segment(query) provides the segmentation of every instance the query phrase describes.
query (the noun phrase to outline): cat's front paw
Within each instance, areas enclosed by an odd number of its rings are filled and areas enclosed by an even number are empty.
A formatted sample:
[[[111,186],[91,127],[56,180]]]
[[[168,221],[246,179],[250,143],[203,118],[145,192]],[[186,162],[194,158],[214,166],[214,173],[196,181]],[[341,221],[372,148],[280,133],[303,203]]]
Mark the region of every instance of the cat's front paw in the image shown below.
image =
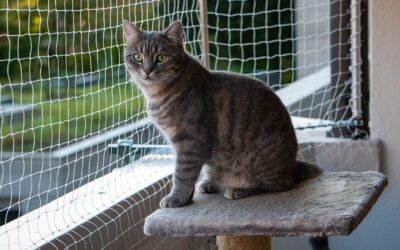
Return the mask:
[[[180,207],[184,206],[190,202],[190,199],[185,199],[182,197],[180,197],[177,195],[170,194],[166,196],[161,200],[160,205],[161,208],[173,208]]]

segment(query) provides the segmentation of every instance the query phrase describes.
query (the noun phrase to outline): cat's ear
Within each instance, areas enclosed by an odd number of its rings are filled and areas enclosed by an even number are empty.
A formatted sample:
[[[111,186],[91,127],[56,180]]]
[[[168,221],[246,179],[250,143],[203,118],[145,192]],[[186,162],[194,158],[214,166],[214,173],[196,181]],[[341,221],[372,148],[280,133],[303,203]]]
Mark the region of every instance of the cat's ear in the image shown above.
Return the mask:
[[[131,39],[134,39],[142,35],[142,32],[137,28],[129,21],[128,20],[124,20],[123,22],[123,26],[124,34],[125,41],[127,41]]]
[[[182,25],[180,21],[176,21],[170,25],[164,32],[164,35],[170,39],[178,43],[178,44],[182,44],[183,42],[183,29]]]

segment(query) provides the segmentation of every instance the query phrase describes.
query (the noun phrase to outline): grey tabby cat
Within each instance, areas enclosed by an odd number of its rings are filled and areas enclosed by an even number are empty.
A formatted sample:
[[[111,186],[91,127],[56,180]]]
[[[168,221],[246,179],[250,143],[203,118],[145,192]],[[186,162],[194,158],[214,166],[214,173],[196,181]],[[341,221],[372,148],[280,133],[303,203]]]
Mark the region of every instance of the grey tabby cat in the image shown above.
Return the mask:
[[[183,29],[180,22],[175,22],[163,32],[145,32],[138,29],[129,22],[124,20],[124,29],[126,48],[124,57],[127,69],[146,97],[148,115],[169,139],[176,153],[176,166],[173,178],[173,185],[171,193],[162,199],[160,206],[164,208],[184,206],[190,202],[202,167],[207,177],[199,182],[199,192],[214,192],[223,191],[226,199],[238,199],[261,192],[272,192],[288,190],[294,186],[296,182],[317,176],[321,171],[316,167],[303,162],[296,161],[298,147],[296,138],[289,114],[277,95],[260,81],[246,76],[223,72],[210,72],[184,51],[183,40]]]

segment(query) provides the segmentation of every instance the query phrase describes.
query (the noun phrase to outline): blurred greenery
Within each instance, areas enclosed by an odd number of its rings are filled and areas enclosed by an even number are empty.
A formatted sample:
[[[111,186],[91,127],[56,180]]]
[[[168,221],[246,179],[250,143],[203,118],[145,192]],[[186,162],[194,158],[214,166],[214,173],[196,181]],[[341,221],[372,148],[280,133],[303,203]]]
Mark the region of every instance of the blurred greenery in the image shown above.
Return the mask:
[[[26,113],[20,121],[14,121],[11,127],[4,117],[1,122],[1,150],[28,151],[62,146],[65,143],[81,139],[85,136],[125,122],[133,122],[139,117],[143,117],[143,99],[134,85],[124,84],[129,80],[120,74],[123,70],[123,38],[121,26],[123,19],[129,19],[144,30],[162,30],[174,20],[180,20],[184,23],[187,49],[197,57],[201,54],[197,0],[146,1],[142,0],[134,1],[118,0],[108,1],[90,0],[86,1],[78,0],[55,1],[43,0],[5,0],[0,2],[0,96],[12,96],[15,103],[36,104],[33,114]],[[244,1],[208,0],[208,10],[211,69],[226,70],[255,75],[260,72],[279,73],[278,85],[292,83],[294,76],[293,69],[293,1],[284,1],[274,0],[264,1],[248,0]],[[94,83],[78,88],[57,86],[64,81],[68,84],[77,76],[81,76],[89,73],[95,73],[100,77]],[[50,94],[54,91],[62,94],[57,99]]]
[[[209,12],[208,19],[209,26],[210,54],[211,67],[214,69],[231,71],[254,75],[261,72],[268,74],[278,74],[278,81],[273,83],[269,83],[269,85],[280,85],[293,82],[294,78],[294,60],[293,56],[294,52],[294,46],[293,42],[294,31],[293,24],[294,20],[293,5],[293,1],[287,1],[271,0],[267,1],[247,0],[243,1],[213,0],[208,0],[208,8]]]
[[[122,121],[122,124],[133,122],[138,119],[144,117],[143,106],[144,101],[134,84],[120,84],[104,88],[100,88],[94,85],[86,88],[72,89],[67,93],[67,98],[43,102],[41,90],[36,88],[20,90],[20,89],[3,88],[1,94],[12,94],[16,103],[36,103],[35,111],[28,113],[24,113],[23,119],[18,122],[9,123],[5,118],[1,125],[1,146],[3,150],[24,151],[31,151],[41,149],[48,150],[54,146],[60,147],[64,143],[74,141],[85,136],[113,126],[118,126]]]
[[[83,1],[79,0],[59,1],[47,1],[25,0],[10,1],[0,1],[0,83],[23,83],[67,75],[75,75],[96,71],[102,74],[109,73],[110,68],[121,67],[121,59],[123,47],[123,40],[120,25],[123,13],[127,14],[129,9],[121,4],[111,8],[109,3],[97,1]]]

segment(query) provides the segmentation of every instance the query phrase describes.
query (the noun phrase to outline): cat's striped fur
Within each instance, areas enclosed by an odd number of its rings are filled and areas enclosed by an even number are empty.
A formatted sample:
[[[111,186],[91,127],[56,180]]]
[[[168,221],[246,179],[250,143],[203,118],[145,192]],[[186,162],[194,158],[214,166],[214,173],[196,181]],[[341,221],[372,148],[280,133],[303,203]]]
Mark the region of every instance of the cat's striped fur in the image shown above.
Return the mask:
[[[207,177],[199,182],[199,191],[206,192],[224,191],[225,198],[232,199],[241,198],[258,192],[271,191],[280,191],[290,189],[296,182],[319,174],[319,169],[311,165],[296,161],[297,149],[297,141],[290,117],[285,107],[276,95],[260,81],[246,76],[222,72],[210,72],[184,51],[183,42],[183,30],[180,22],[174,22],[165,32],[144,32],[139,30],[126,20],[124,28],[126,42],[125,59],[126,66],[133,78],[145,95],[147,104],[147,112],[154,122],[167,136],[174,148],[177,155],[172,192],[161,201],[161,207],[182,207],[190,201],[202,167]],[[154,58],[161,54],[167,56],[167,60],[160,63]],[[143,60],[139,62],[132,59],[132,55],[140,53]]]

